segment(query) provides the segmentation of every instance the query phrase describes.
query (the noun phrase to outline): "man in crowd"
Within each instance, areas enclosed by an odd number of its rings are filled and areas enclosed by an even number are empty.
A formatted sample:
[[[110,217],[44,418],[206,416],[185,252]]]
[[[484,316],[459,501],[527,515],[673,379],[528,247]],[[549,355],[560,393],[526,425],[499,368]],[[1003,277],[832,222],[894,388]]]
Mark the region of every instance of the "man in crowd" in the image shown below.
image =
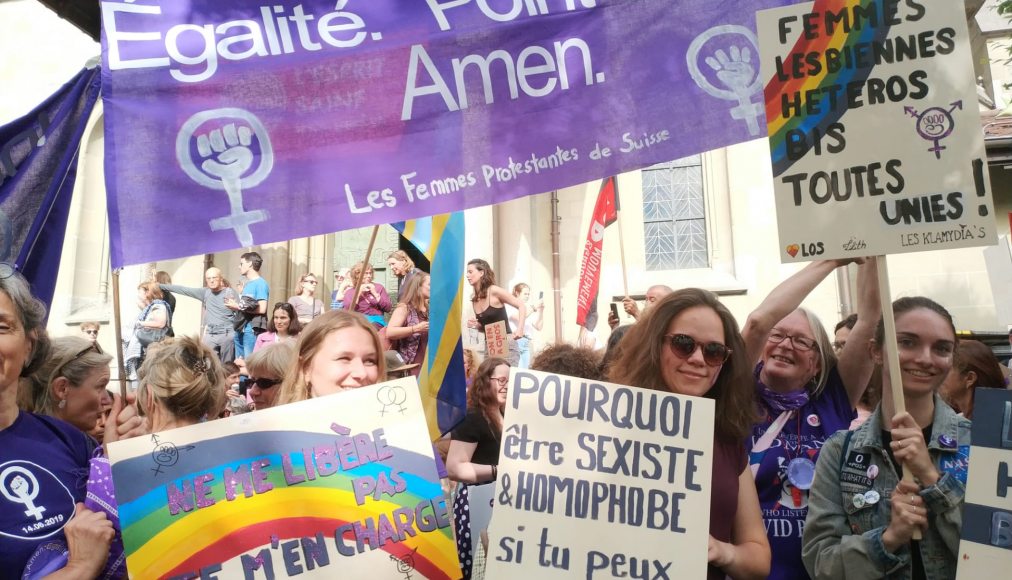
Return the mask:
[[[232,362],[235,358],[234,325],[236,319],[240,314],[227,307],[226,300],[237,300],[237,293],[226,285],[221,270],[212,266],[205,273],[205,287],[199,288],[168,284],[158,284],[162,290],[193,298],[202,301],[204,313],[204,324],[202,336],[202,342],[215,351],[222,363]]]
[[[638,320],[651,306],[669,294],[673,292],[672,288],[666,285],[653,285],[647,290],[646,294],[645,305],[641,312],[635,300],[628,296],[623,299],[623,307],[626,313],[634,319]],[[617,314],[610,313],[608,319],[609,326],[613,329],[619,325],[620,321]]]
[[[269,286],[259,273],[264,260],[257,252],[247,252],[240,257],[239,266],[240,275],[245,277],[246,281],[242,288],[241,299],[242,304],[234,299],[225,301],[226,307],[237,312],[237,316],[244,316],[246,322],[240,328],[238,321],[234,340],[236,357],[244,358],[252,354],[255,343],[256,336],[267,329],[267,313],[269,294]]]
[[[80,331],[83,335],[86,338],[93,343],[97,343],[100,326],[100,322],[90,321],[80,323]]]

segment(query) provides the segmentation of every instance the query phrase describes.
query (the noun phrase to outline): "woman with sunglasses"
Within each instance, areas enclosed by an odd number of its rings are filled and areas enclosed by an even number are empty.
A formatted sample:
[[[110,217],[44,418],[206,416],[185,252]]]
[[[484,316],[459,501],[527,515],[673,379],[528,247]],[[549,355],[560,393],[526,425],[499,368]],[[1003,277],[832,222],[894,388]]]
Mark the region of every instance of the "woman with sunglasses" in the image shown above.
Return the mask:
[[[109,364],[113,357],[99,351],[96,344],[84,338],[70,336],[52,339],[51,357],[30,377],[34,412],[63,420],[86,433],[91,433],[99,422],[103,411],[103,401],[110,378]]]
[[[302,275],[299,279],[298,284],[299,294],[289,297],[288,301],[294,308],[299,322],[304,325],[308,323],[322,313],[324,309],[323,302],[314,296],[318,287],[318,279],[315,274],[310,272]]]
[[[470,580],[472,568],[472,541],[469,529],[468,487],[496,481],[501,436],[503,428],[503,415],[507,398],[510,366],[506,359],[491,356],[481,363],[467,395],[467,410],[464,420],[452,432],[446,463],[448,475],[452,481],[460,483],[453,505],[459,559],[464,580]]]
[[[295,358],[295,342],[287,341],[267,345],[253,353],[245,362],[249,376],[246,380],[247,391],[256,411],[274,407],[277,401],[281,383]]]
[[[825,441],[838,430],[847,430],[856,413],[855,408],[871,378],[874,367],[866,349],[880,315],[875,259],[814,261],[776,287],[749,317],[742,331],[749,361],[754,365],[753,380],[761,417],[752,428],[747,443],[750,464],[772,552],[771,579],[807,579],[808,575],[801,560],[801,538],[808,506],[808,495],[814,479],[816,460]],[[851,262],[858,262],[858,317],[844,347],[836,354],[826,331],[815,314],[799,306],[801,301],[832,272]]]
[[[257,336],[253,351],[253,353],[267,345],[288,341],[294,341],[302,329],[302,325],[292,304],[288,302],[280,302],[275,304],[267,330]]]
[[[713,399],[715,403],[715,423],[713,449],[708,579],[765,578],[769,571],[770,552],[743,444],[756,416],[753,390],[749,380],[750,366],[736,321],[728,309],[710,292],[698,289],[682,289],[668,295],[652,306],[624,336],[609,367],[609,378],[613,382],[683,395]]]

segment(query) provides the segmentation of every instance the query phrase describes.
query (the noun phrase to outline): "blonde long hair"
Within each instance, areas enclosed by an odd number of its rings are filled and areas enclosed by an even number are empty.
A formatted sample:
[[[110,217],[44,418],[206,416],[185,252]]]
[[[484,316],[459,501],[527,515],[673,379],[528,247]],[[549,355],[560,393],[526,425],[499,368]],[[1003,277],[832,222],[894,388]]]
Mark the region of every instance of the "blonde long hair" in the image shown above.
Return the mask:
[[[370,334],[376,353],[379,379],[383,380],[386,374],[384,351],[379,335],[371,323],[361,314],[344,310],[333,310],[320,315],[307,325],[300,334],[296,349],[296,356],[283,381],[278,396],[278,405],[301,401],[311,398],[310,386],[305,376],[326,337],[332,333],[347,328],[361,328]]]

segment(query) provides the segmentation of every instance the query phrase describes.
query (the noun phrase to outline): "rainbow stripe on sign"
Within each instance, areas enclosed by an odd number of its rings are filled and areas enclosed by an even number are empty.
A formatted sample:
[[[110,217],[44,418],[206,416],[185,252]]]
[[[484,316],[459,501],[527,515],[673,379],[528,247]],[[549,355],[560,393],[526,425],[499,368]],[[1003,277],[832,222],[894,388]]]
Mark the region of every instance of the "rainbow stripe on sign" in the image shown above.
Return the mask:
[[[253,564],[263,548],[273,553],[274,569],[283,568],[281,551],[271,549],[289,540],[300,540],[300,552],[322,554],[328,562],[317,560],[315,564],[339,567],[343,558],[380,549],[398,560],[411,558],[414,572],[427,579],[450,579],[460,575],[443,493],[431,458],[403,449],[391,447],[392,456],[343,470],[335,455],[329,455],[329,464],[313,452],[326,440],[333,446],[334,438],[318,433],[271,431],[231,435],[202,443],[196,451],[178,450],[180,464],[173,467],[173,474],[187,474],[152,489],[142,474],[151,471],[151,457],[141,456],[114,464],[121,519],[128,568],[133,578],[159,578],[186,574],[245,556]],[[291,449],[289,453],[258,456],[217,464],[215,458],[227,456],[214,450],[255,449],[269,441],[272,449]],[[365,476],[403,490],[391,494],[354,488],[354,481]]]
[[[819,73],[797,79],[793,78],[783,80],[776,75],[766,84],[764,91],[768,130],[774,177],[786,172],[794,162],[787,156],[787,143],[788,131],[799,130],[810,136],[817,129],[823,136],[831,124],[836,122],[848,111],[846,106],[829,107],[829,93],[852,82],[862,82],[868,80],[873,67],[844,67],[832,72],[824,65]],[[884,39],[890,32],[891,26],[880,19],[877,26],[852,27],[848,30],[843,26],[837,26],[831,35],[819,34],[809,41],[801,32],[801,23],[794,23],[793,27],[798,39],[790,52],[783,60],[788,63],[793,58],[801,58],[810,53],[824,54],[831,49],[845,51],[861,43],[868,43]],[[812,13],[837,12],[844,9],[877,12],[876,0],[815,0]],[[805,112],[809,100],[822,100],[819,113]],[[782,103],[787,98],[791,104],[790,117],[784,117]],[[837,98],[843,101],[847,100],[845,90],[837,90]]]

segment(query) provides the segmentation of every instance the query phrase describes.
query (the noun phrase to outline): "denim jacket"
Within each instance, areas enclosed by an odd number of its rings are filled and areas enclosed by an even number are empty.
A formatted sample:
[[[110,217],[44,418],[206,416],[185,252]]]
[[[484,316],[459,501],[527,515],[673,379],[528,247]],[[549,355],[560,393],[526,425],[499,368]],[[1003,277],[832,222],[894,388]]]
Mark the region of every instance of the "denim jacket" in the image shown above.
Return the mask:
[[[891,554],[886,551],[881,537],[891,518],[891,496],[902,474],[897,474],[881,439],[882,415],[879,407],[856,432],[839,431],[826,441],[818,460],[815,478],[809,497],[809,510],[803,536],[802,558],[809,573],[816,579],[875,579],[906,580],[912,577],[910,543]],[[927,580],[955,579],[969,451],[971,422],[957,414],[936,395],[932,434],[928,446],[929,453],[941,476],[934,486],[924,487],[920,493],[928,509],[928,528],[919,544]],[[855,496],[873,491],[870,501],[855,500]]]

